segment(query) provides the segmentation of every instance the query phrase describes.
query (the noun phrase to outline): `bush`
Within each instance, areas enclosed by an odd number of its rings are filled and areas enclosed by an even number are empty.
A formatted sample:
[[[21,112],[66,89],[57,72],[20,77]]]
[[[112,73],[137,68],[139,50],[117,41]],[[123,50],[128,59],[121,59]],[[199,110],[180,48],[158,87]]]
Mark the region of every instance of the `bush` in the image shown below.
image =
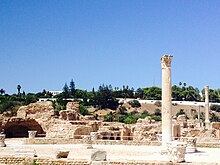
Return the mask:
[[[155,109],[154,115],[157,116],[161,116],[161,110],[159,109]]]
[[[157,107],[161,107],[162,105],[163,104],[159,101],[157,101],[153,104],[157,106]]]
[[[161,116],[152,116],[151,118],[156,121],[161,121]]]
[[[216,116],[213,112],[211,115],[210,121],[213,122],[220,122],[220,120],[218,116]]]
[[[138,117],[142,119],[143,119],[148,116],[153,116],[149,114],[142,114]]]
[[[89,115],[89,113],[86,107],[82,105],[80,105],[79,110],[80,114],[84,116],[87,115]]]
[[[148,114],[150,113],[146,110],[145,110],[141,113],[144,114]]]
[[[136,119],[131,116],[127,117],[124,121],[125,124],[132,124],[136,122]]]
[[[124,123],[124,120],[128,117],[126,115],[118,114],[116,115],[115,116],[115,120],[116,122],[120,122]]]
[[[127,114],[127,110],[125,106],[120,106],[119,108],[120,114]]]
[[[214,104],[213,103],[210,107],[211,110],[218,112],[220,112],[220,105]]]
[[[176,115],[178,118],[179,115],[186,114],[184,111],[184,109],[180,109],[179,113],[178,111]]]
[[[138,100],[134,100],[127,102],[134,108],[142,107],[141,106],[141,105]]]

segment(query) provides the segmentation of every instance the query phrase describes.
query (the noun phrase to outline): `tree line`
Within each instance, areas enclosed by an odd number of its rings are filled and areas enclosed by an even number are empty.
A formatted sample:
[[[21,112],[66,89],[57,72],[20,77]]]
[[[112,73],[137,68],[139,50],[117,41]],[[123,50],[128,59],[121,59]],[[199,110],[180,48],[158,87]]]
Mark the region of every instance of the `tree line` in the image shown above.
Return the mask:
[[[8,95],[4,89],[0,89],[0,113],[17,107],[22,105],[26,105],[30,103],[36,102],[40,98],[56,98],[56,101],[53,101],[54,108],[58,111],[65,108],[66,103],[68,102],[70,98],[79,102],[83,106],[92,106],[99,109],[103,109],[107,108],[115,110],[119,105],[118,98],[125,98],[123,99],[129,98],[138,99],[157,100],[161,100],[162,90],[160,87],[155,86],[143,88],[139,88],[135,90],[134,88],[124,84],[121,88],[117,87],[113,87],[110,85],[100,85],[97,90],[93,89],[89,91],[76,88],[75,83],[72,78],[69,84],[66,83],[64,84],[62,93],[58,94],[59,95],[54,96],[48,91],[44,89],[42,92],[34,93],[30,93],[26,94],[25,91],[21,92],[22,86],[17,84],[17,94]],[[177,85],[172,85],[172,101],[204,101],[204,90],[199,90],[197,87],[189,86],[185,83],[180,83]],[[209,89],[209,96],[210,102],[220,102],[220,89]]]

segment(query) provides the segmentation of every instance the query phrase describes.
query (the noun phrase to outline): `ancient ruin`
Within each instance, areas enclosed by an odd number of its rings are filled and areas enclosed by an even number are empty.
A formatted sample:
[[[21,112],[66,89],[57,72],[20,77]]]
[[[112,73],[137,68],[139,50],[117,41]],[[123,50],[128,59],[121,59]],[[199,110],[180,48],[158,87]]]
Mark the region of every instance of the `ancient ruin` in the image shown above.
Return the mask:
[[[84,116],[80,114],[79,107],[79,103],[71,101],[67,103],[66,108],[60,111],[57,115],[50,101],[32,103],[26,106],[21,106],[17,112],[17,116],[13,116],[9,113],[5,113],[0,116],[0,128],[2,131],[0,135],[0,146],[2,149],[0,152],[0,163],[4,163],[6,159],[4,159],[7,155],[7,159],[14,163],[30,161],[26,159],[31,157],[31,161],[35,161],[39,163],[46,162],[53,163],[55,159],[70,161],[78,161],[74,158],[80,157],[78,164],[90,164],[84,160],[108,162],[111,165],[111,160],[120,159],[124,156],[132,157],[133,156],[146,156],[146,159],[152,159],[148,155],[155,155],[156,159],[153,159],[153,163],[158,159],[164,160],[169,162],[178,163],[184,162],[186,159],[190,160],[187,154],[196,154],[201,148],[198,149],[198,144],[201,146],[220,146],[219,140],[220,138],[220,122],[214,122],[210,123],[209,116],[209,103],[208,86],[205,87],[205,112],[205,121],[200,120],[200,106],[198,111],[194,110],[186,113],[191,114],[191,113],[198,114],[198,119],[186,116],[188,114],[181,114],[177,116],[172,112],[172,107],[171,92],[171,66],[172,56],[166,55],[161,57],[162,77],[162,121],[154,121],[151,117],[139,118],[135,124],[127,124],[116,122],[105,122],[101,120],[96,120],[94,116],[90,115]],[[18,145],[13,148],[7,144],[7,140],[13,138],[23,138],[23,141],[27,146],[22,148]],[[51,144],[63,144],[63,146],[71,143],[71,147],[62,148],[61,146],[52,149],[47,152],[42,150],[40,144],[48,145]],[[42,154],[47,155],[54,160],[47,158],[41,158]],[[39,147],[33,146],[27,147],[30,144],[39,144]],[[15,160],[10,154],[20,158]],[[100,148],[104,145],[108,145],[109,148]],[[163,155],[161,155],[161,150],[156,147],[162,147]],[[135,147],[140,149],[141,152],[135,150]],[[128,164],[132,162],[132,160],[127,160]],[[19,157],[21,155],[25,157],[24,159]],[[117,147],[109,147],[109,145]],[[157,148],[157,153],[154,149]],[[112,164],[116,163],[113,160]],[[121,149],[119,152],[117,149]],[[109,155],[109,160],[107,160]]]
[[[172,56],[166,55],[165,54],[162,58],[161,56],[162,77],[162,147],[166,150],[167,143],[172,141],[172,113],[171,90],[171,66]]]
[[[209,87],[207,86],[205,86],[205,105],[206,109],[205,114],[205,127],[206,129],[210,129],[209,113],[209,95],[208,90],[209,92]]]

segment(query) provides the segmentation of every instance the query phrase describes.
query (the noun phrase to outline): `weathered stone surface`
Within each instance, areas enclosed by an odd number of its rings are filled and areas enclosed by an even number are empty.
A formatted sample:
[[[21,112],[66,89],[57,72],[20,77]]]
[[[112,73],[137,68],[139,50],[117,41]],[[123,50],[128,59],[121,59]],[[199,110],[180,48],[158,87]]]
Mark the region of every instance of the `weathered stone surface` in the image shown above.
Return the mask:
[[[29,138],[33,139],[34,138],[35,138],[37,131],[28,131]]]
[[[212,122],[211,124],[211,128],[214,129],[220,129],[220,122]]]
[[[65,120],[79,120],[80,114],[75,110],[62,110],[59,112],[60,116],[59,118]]]
[[[50,116],[54,115],[54,109],[51,102],[49,101],[45,101],[47,102],[39,102],[28,104],[30,105],[20,107],[17,112],[17,117],[22,118],[29,117],[37,119],[37,118],[41,118],[42,116],[50,118],[48,117],[52,117]]]
[[[57,159],[62,158],[67,158],[69,154],[70,151],[68,150],[59,150],[57,151],[56,152],[56,157]]]
[[[168,151],[167,156],[168,154],[168,158],[171,162],[175,163],[178,163],[185,162],[185,156],[186,148],[187,144],[183,142],[179,142],[173,141],[175,142],[171,142],[167,143]]]
[[[66,106],[66,110],[73,110],[79,113],[79,103],[77,102],[68,102]]]
[[[84,148],[88,149],[92,149],[93,148],[92,145],[92,140],[90,135],[83,136],[83,140],[82,138],[83,142],[84,146],[83,144]]]
[[[172,97],[171,88],[171,68],[172,56],[168,55],[165,55],[161,57],[162,78],[162,146],[165,148],[168,142],[172,141],[172,108],[171,95]]]
[[[92,152],[91,156],[91,160],[94,161],[106,161],[107,156],[106,151],[98,150],[96,150]]]
[[[188,153],[192,153],[197,151],[196,143],[197,139],[196,137],[181,137],[179,141],[182,142],[186,142],[187,146],[186,147],[186,152]]]
[[[177,125],[173,125],[172,128],[173,137],[174,139],[180,137],[181,135],[181,128],[179,124],[175,124]]]
[[[133,140],[136,141],[145,140],[143,141],[157,140],[157,134],[161,133],[161,131],[159,127],[159,125],[151,124],[147,124],[137,123],[134,128],[133,136]]]

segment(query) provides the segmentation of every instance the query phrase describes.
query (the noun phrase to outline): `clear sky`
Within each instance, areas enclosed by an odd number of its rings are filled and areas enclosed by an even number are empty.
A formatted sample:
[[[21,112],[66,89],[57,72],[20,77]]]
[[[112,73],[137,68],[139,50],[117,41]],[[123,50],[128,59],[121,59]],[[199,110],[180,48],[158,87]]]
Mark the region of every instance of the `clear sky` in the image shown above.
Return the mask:
[[[6,93],[16,93],[18,83],[25,92],[38,92],[44,89],[49,90],[62,90],[65,82],[69,83],[73,79],[77,88],[90,90],[94,87],[97,89],[100,84],[110,84],[114,87],[121,87],[125,84],[135,88],[142,87],[157,86],[161,87],[161,72],[160,59],[162,55],[169,54],[173,56],[172,67],[172,85],[177,84],[181,81],[200,89],[207,85],[214,89],[220,88],[220,2],[219,0],[103,0],[4,0],[0,0],[0,88],[6,89]]]

